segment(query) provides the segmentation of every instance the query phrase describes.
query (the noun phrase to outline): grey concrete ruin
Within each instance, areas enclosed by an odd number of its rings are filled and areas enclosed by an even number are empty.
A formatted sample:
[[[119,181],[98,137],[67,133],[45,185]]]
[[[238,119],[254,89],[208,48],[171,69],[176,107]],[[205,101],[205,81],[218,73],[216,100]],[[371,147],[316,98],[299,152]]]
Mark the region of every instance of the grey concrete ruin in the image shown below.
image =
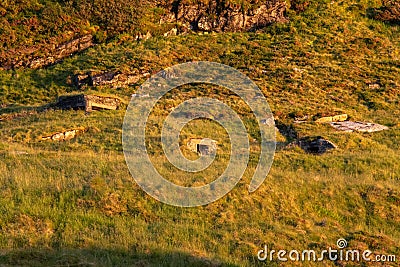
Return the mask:
[[[187,145],[190,150],[199,154],[200,155],[211,155],[215,153],[217,148],[217,143],[215,140],[204,138],[206,139],[198,138],[194,138],[190,139]]]
[[[334,122],[330,123],[331,126],[340,131],[349,132],[355,132],[353,131],[362,132],[370,132],[368,133],[375,132],[390,129],[386,126],[374,123],[363,122],[355,121],[357,122],[349,121],[344,121],[342,122]]]
[[[92,110],[102,110],[100,109],[114,110],[118,109],[121,101],[118,98],[105,96],[92,95],[78,94],[80,95],[61,96],[59,97],[55,107],[62,109],[82,109],[90,113]]]

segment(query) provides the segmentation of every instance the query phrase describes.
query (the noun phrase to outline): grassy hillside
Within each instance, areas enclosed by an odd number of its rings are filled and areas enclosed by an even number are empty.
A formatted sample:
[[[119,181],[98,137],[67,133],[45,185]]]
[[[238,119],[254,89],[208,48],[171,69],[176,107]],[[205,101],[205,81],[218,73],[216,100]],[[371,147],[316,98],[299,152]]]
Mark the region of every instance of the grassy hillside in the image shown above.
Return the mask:
[[[0,138],[0,263],[6,266],[94,266],[281,266],[279,262],[261,263],[257,261],[257,251],[267,245],[275,249],[323,249],[336,246],[336,240],[342,237],[349,241],[349,248],[369,249],[376,253],[397,255],[398,261],[388,266],[399,266],[400,250],[400,27],[394,23],[386,23],[371,18],[370,12],[383,4],[379,1],[352,0],[348,1],[311,1],[305,12],[288,11],[289,23],[275,24],[257,32],[245,33],[198,33],[167,37],[157,36],[145,41],[136,41],[133,32],[120,34],[112,40],[98,45],[48,68],[35,70],[26,69],[0,71]],[[272,169],[265,182],[255,193],[248,194],[247,187],[257,161],[257,143],[253,144],[249,167],[239,185],[225,197],[207,206],[196,208],[178,208],[159,203],[142,191],[130,176],[122,151],[121,137],[124,107],[116,111],[98,111],[88,114],[83,111],[42,110],[44,105],[56,101],[57,96],[79,92],[70,82],[73,74],[91,71],[120,70],[124,72],[153,73],[171,65],[197,60],[215,61],[237,68],[255,81],[267,98],[276,119],[295,128],[299,136],[321,135],[337,144],[338,149],[320,156],[307,154],[298,148],[280,149],[276,153]],[[160,170],[168,174],[168,166],[158,143],[160,123],[170,108],[186,98],[205,95],[221,99],[247,117],[246,108],[226,91],[206,87],[196,91],[177,90],[166,96],[156,108],[153,127],[149,129],[152,158]],[[313,123],[293,124],[294,118],[305,116],[320,116],[334,113],[348,113],[352,120],[364,120],[389,126],[389,130],[376,133],[345,133],[336,131],[328,125]],[[210,122],[199,121],[184,129],[182,138],[214,132],[214,139],[225,138],[225,132]],[[116,95],[127,102],[144,79],[134,85],[123,88],[102,87],[84,88],[83,92]],[[39,141],[42,135],[84,126],[88,131],[72,140],[63,142]],[[222,149],[221,160],[205,174],[190,176],[176,175],[177,182],[202,182],[221,171],[221,165],[229,151]],[[334,266],[346,263],[325,261],[325,266]],[[316,262],[304,266],[319,266]]]

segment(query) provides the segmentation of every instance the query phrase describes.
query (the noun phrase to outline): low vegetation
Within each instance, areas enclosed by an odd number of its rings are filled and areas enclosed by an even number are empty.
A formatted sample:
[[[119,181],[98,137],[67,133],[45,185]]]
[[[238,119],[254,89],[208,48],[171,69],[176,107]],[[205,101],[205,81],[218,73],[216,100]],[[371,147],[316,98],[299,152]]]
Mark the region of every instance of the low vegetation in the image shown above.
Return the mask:
[[[118,1],[100,1],[95,7],[91,1],[79,6],[67,1],[24,1],[15,5],[2,3],[1,41],[4,48],[15,51],[39,44],[45,39],[55,43],[68,39],[82,30],[104,32],[105,39],[97,45],[47,68],[0,70],[0,263],[5,265],[60,266],[281,266],[280,262],[259,263],[256,252],[265,245],[275,249],[314,249],[318,251],[336,246],[336,239],[345,238],[352,249],[370,249],[375,253],[396,255],[400,261],[400,110],[400,27],[394,23],[387,23],[371,17],[369,11],[383,7],[381,1],[354,0],[348,1],[295,1],[297,6],[287,10],[288,22],[275,24],[254,32],[228,33],[203,32],[167,37],[156,35],[147,40],[137,41],[135,29],[138,20],[132,20],[132,30],[118,29],[119,23],[106,23],[114,13],[103,14],[109,4],[118,7]],[[159,143],[160,125],[167,112],[184,99],[197,96],[209,96],[223,100],[238,112],[249,127],[252,148],[249,166],[244,177],[235,189],[217,202],[199,208],[177,208],[157,202],[140,189],[129,174],[122,151],[121,132],[126,104],[146,77],[129,86],[121,87],[104,86],[77,88],[70,83],[75,74],[116,70],[126,73],[155,73],[174,64],[200,60],[220,62],[238,69],[255,81],[267,98],[276,119],[280,123],[293,127],[299,136],[324,136],[339,148],[323,155],[310,155],[298,148],[278,149],[271,171],[262,186],[253,194],[248,193],[248,183],[257,163],[258,137],[247,107],[235,96],[223,89],[203,86],[179,88],[164,97],[156,107],[148,130],[148,145],[151,156],[158,169],[177,183],[197,185],[207,181],[222,171],[230,150],[225,131],[208,120],[197,120],[183,129],[181,143],[185,143],[188,138],[207,135],[222,144],[217,162],[202,175],[187,176],[181,173],[172,173]],[[47,104],[56,102],[58,95],[83,93],[88,94],[116,95],[124,102],[117,111],[56,110]],[[312,122],[294,124],[295,118],[347,113],[351,120],[369,121],[389,126],[388,130],[375,133],[341,133],[328,125]],[[70,140],[62,142],[42,141],[40,137],[83,127],[85,132]],[[152,21],[127,4],[122,7],[143,20]],[[347,263],[325,261],[325,266],[334,266]],[[50,8],[60,11],[46,16],[45,10]],[[37,29],[28,25],[36,18]],[[159,15],[159,8],[146,10]],[[189,151],[183,151],[190,157],[196,157]],[[319,266],[308,261],[305,266]],[[53,29],[45,23],[55,23]],[[280,141],[288,141],[282,136],[278,136]],[[72,7],[77,13],[67,12]]]

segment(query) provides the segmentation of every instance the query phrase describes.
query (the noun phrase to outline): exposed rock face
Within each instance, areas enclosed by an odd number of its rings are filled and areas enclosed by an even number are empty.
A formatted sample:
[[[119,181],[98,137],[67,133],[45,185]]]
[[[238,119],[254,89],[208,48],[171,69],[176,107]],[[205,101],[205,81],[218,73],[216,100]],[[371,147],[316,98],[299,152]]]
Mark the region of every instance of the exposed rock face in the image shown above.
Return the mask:
[[[400,2],[397,0],[382,0],[383,6],[377,9],[374,9],[374,13],[373,16],[374,18],[382,21],[400,25]]]
[[[51,65],[60,61],[64,58],[73,54],[84,50],[94,45],[92,35],[85,35],[87,36],[80,37],[72,40],[66,43],[62,44],[57,47],[51,52],[46,56],[42,57],[38,57],[28,56],[23,60],[19,60],[9,63],[1,62],[0,69],[6,69],[21,68],[21,67],[37,69]]]
[[[142,74],[124,74],[119,71],[111,71],[107,72],[93,75],[89,73],[85,74],[79,74],[75,75],[73,79],[74,84],[78,89],[85,85],[94,86],[99,86],[110,85],[113,87],[121,87],[136,83],[143,77],[147,77],[151,74],[146,73]]]
[[[293,143],[291,144],[293,145],[297,145],[305,151],[305,152],[313,154],[319,154],[317,155],[323,154],[330,150],[338,148],[337,147],[337,146],[328,140],[327,140],[322,137],[319,136],[315,137],[304,137],[299,139]]]
[[[274,22],[286,22],[285,12],[287,8],[286,2],[281,0],[265,0],[259,5],[247,8],[242,5],[233,3],[229,1],[198,1],[195,5],[193,2],[185,0],[172,0],[164,7],[172,12],[163,17],[163,21],[171,23],[178,22],[188,29],[206,31],[215,31],[219,32],[226,31],[250,31],[262,28]]]
[[[361,132],[370,132],[368,133],[374,132],[381,131],[389,129],[388,127],[383,125],[373,123],[363,122],[359,122],[345,121],[343,122],[333,122],[332,121],[331,126],[340,131],[348,132],[352,132],[356,131]]]
[[[298,13],[304,12],[308,7],[310,4],[310,2],[306,0],[291,0],[290,3],[290,8]]]
[[[114,82],[112,81],[122,73],[118,71],[115,72],[111,71],[112,72],[107,72],[89,77],[89,85],[93,86],[97,86],[111,84]]]
[[[87,95],[82,94],[78,95],[64,96],[60,96],[55,106],[61,109],[83,109],[88,112],[90,112],[93,110],[103,109],[114,110],[118,109],[120,102],[120,100],[114,97],[109,97],[93,95]]]

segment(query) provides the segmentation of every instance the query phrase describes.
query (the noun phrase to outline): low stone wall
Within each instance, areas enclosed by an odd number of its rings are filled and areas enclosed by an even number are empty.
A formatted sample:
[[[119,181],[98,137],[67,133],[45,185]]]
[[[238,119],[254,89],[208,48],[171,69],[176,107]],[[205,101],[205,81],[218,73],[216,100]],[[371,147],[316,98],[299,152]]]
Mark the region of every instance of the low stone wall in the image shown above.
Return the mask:
[[[60,61],[64,58],[76,53],[80,52],[94,45],[93,39],[92,35],[86,35],[81,37],[76,38],[68,42],[62,44],[57,47],[52,51],[48,52],[46,56],[40,57],[36,57],[33,55],[26,55],[24,59],[12,61],[9,63],[0,63],[0,69],[9,70],[7,69],[26,68],[31,68],[36,69],[48,66],[56,63]]]

